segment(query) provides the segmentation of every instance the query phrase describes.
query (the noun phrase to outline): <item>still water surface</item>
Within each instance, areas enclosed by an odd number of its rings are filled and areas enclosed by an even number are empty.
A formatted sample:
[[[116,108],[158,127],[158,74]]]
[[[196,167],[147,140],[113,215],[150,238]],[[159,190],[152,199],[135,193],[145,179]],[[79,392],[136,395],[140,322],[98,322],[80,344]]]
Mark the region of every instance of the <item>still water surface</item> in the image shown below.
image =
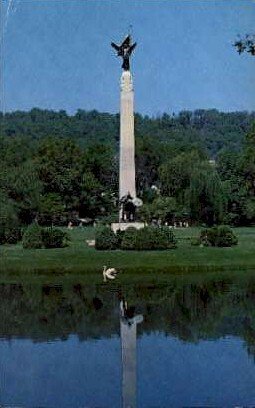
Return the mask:
[[[180,282],[159,286],[149,285],[119,286],[115,284],[88,286],[84,284],[50,285],[0,285],[0,405],[27,407],[150,407],[214,407],[255,406],[255,282],[236,283],[210,281],[212,282],[187,284]]]

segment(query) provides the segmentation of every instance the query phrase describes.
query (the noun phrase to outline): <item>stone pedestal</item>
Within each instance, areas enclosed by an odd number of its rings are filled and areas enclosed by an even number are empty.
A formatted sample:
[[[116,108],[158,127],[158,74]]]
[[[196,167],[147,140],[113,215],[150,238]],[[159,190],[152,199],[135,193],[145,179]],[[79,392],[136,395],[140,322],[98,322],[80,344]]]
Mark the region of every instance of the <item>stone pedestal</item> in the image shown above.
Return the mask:
[[[120,150],[119,173],[119,199],[125,196],[129,193],[134,199],[136,196],[135,169],[135,151],[134,128],[134,96],[132,78],[130,71],[123,71],[121,78],[120,115]]]
[[[145,227],[145,223],[141,222],[121,222],[117,223],[113,223],[111,224],[111,228],[115,234],[117,230],[125,231],[127,228],[132,227],[137,229],[141,229]]]

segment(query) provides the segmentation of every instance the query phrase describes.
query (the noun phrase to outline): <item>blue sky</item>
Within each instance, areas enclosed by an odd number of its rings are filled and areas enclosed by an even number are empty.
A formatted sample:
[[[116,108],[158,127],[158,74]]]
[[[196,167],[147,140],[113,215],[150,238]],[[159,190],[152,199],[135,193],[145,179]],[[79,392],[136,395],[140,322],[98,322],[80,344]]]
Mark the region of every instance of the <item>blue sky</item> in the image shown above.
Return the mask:
[[[240,56],[231,45],[238,35],[254,32],[255,4],[254,0],[192,0],[188,1],[180,0],[99,0],[11,0],[7,24],[6,19],[9,0],[1,0],[4,34],[2,51],[4,63],[3,75],[4,79],[3,106],[4,111],[17,110],[28,110],[34,107],[58,110],[63,109],[72,114],[78,109],[119,112],[119,79],[121,71],[121,62],[115,55],[110,45],[111,41],[120,42],[132,24],[133,38],[138,44],[132,59],[132,68],[135,90],[135,110],[143,114],[155,115],[176,112],[184,109],[215,108],[224,111],[255,110],[255,58],[244,54]]]

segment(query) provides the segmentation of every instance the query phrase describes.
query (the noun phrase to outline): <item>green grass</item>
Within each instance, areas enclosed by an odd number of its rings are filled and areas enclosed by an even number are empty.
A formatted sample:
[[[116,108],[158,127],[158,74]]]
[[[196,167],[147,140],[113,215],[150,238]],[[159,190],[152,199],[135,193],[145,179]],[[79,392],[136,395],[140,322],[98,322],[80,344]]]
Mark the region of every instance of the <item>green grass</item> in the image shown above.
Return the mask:
[[[178,248],[165,251],[97,251],[93,248],[89,248],[86,244],[86,239],[94,239],[94,228],[79,228],[69,231],[71,238],[70,246],[62,249],[52,249],[24,250],[21,244],[15,245],[5,245],[0,247],[0,267],[2,280],[25,276],[42,277],[74,277],[85,278],[92,282],[97,282],[101,276],[100,272],[104,265],[120,270],[119,279],[124,280],[132,274],[132,280],[138,281],[145,278],[164,279],[171,275],[210,272],[210,273],[227,272],[232,274],[241,271],[255,273],[255,227],[234,229],[239,241],[238,245],[231,248],[214,248],[191,246],[190,241],[192,237],[198,236],[199,228],[178,229],[174,230],[178,243]]]

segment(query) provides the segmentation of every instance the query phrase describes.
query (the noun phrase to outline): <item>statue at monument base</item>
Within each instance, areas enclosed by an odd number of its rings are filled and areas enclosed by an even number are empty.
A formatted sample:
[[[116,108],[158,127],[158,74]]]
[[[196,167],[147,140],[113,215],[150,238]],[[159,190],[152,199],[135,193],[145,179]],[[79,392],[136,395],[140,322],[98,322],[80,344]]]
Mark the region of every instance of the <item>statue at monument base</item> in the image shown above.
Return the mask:
[[[129,191],[127,194],[120,199],[120,222],[135,222],[136,220],[136,212],[137,208],[142,206],[143,203],[142,200],[136,197],[132,197]]]

